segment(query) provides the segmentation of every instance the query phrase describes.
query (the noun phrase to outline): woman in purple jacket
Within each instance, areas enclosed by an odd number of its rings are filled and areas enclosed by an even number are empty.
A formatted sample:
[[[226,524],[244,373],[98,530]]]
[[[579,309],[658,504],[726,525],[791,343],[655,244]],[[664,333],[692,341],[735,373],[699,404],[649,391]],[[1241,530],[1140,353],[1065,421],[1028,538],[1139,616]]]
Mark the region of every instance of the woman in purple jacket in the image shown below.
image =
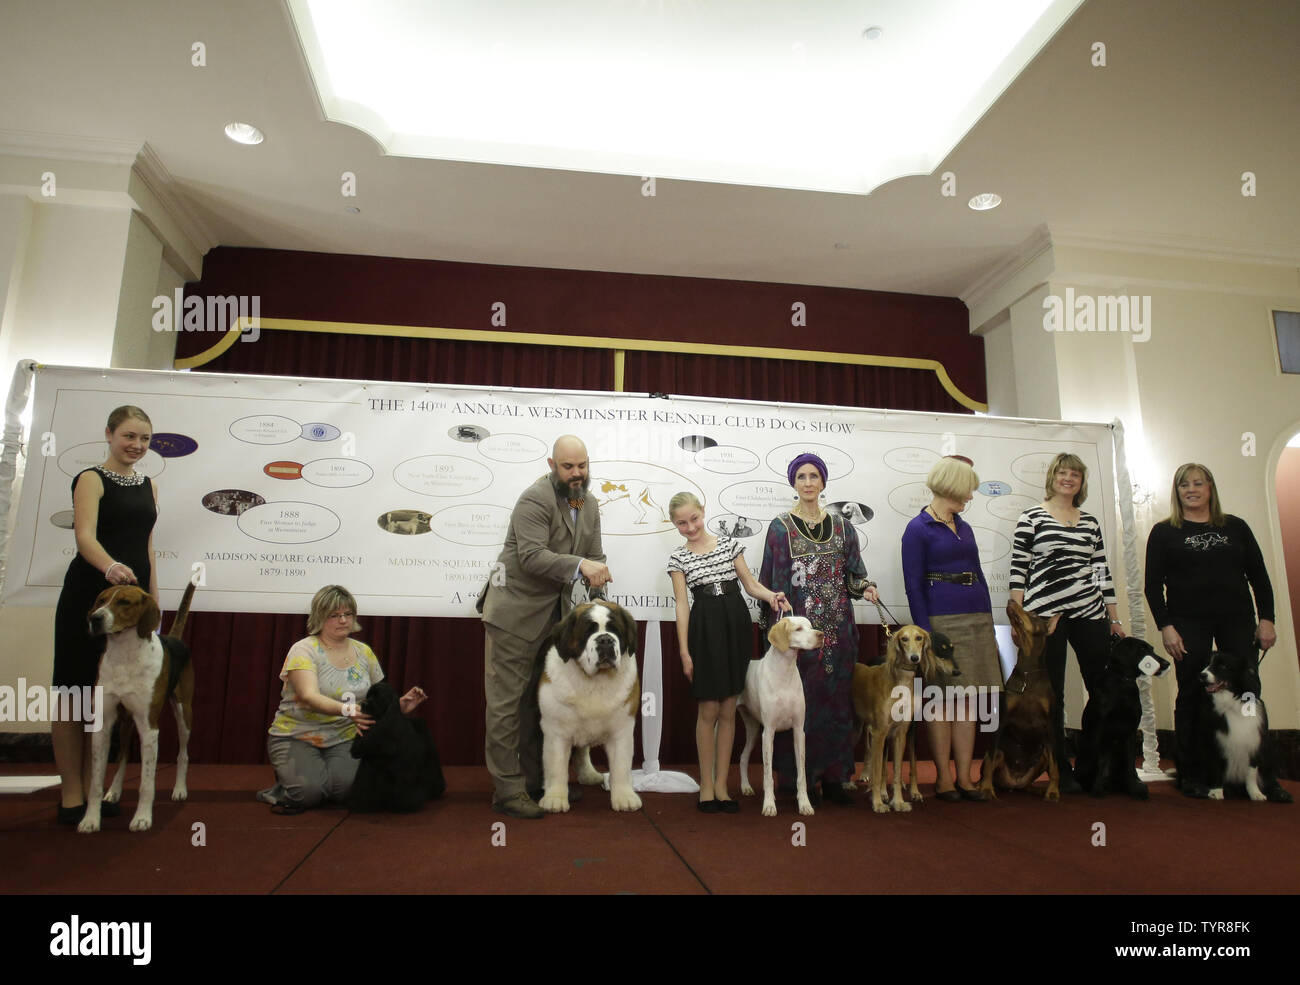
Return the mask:
[[[980,483],[969,459],[950,455],[935,463],[925,481],[933,496],[932,502],[906,526],[902,540],[902,558],[905,587],[913,623],[928,631],[942,632],[950,638],[961,673],[960,684],[1002,689],[1003,679],[993,627],[989,589],[982,572],[973,529],[959,517]],[[970,775],[978,711],[975,699],[961,699],[954,705],[952,719],[927,721],[927,734],[937,771],[936,796],[944,801],[985,800]],[[950,752],[956,764],[956,786],[948,766]]]

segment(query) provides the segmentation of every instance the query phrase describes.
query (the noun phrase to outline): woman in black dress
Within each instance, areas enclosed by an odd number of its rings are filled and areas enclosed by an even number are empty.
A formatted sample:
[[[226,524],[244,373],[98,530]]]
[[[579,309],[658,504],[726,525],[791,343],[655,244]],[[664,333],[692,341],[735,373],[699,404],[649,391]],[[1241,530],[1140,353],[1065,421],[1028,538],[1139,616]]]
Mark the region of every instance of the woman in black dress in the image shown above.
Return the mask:
[[[80,472],[73,481],[74,523],[77,551],[67,571],[56,611],[54,687],[83,687],[95,685],[106,639],[88,634],[87,615],[98,593],[113,585],[138,584],[158,600],[156,577],[152,565],[152,530],[157,514],[156,486],[133,468],[146,454],[153,430],[147,414],[136,406],[121,406],[110,414],[105,432],[109,455],[103,464]],[[85,809],[91,766],[91,735],[80,722],[53,722],[52,727],[53,751],[62,782],[58,822],[78,824]],[[116,805],[104,804],[104,817],[117,813]]]

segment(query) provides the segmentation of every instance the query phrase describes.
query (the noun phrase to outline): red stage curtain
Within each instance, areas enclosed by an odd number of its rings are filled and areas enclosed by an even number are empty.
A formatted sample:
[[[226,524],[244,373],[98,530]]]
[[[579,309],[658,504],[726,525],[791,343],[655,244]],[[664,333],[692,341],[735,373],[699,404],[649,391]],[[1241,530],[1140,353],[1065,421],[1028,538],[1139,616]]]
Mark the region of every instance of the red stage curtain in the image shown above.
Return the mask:
[[[352,379],[539,388],[613,390],[613,353],[603,350],[392,338],[264,330],[258,343],[239,343],[200,371]],[[914,370],[676,354],[628,352],[624,390],[743,399],[939,411],[963,410],[941,388],[933,373]],[[199,762],[265,762],[265,734],[279,697],[278,673],[288,647],[305,634],[305,615],[193,614],[190,629],[199,680],[192,757]],[[470,765],[484,762],[483,630],[475,619],[367,616],[363,611],[361,638],[373,647],[392,684],[403,690],[418,683],[431,696],[420,712],[430,724],[447,765]],[[695,706],[680,668],[674,624],[663,623],[664,692],[661,713],[667,716],[660,758],[663,763],[693,763],[696,758],[694,739]],[[862,627],[861,659],[872,660],[881,653],[882,641],[875,627]],[[174,741],[164,728],[164,756],[174,756]],[[767,648],[756,632],[756,654]],[[744,729],[738,722],[737,755]]]

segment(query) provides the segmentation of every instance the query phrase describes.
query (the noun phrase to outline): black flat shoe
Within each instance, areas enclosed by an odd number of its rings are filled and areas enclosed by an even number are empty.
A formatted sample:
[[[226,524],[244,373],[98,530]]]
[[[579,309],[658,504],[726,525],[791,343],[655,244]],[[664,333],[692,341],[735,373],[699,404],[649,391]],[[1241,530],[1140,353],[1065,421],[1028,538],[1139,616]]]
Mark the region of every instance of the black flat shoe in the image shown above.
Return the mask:
[[[987,794],[975,788],[965,788],[958,786],[956,789],[960,797],[958,798],[973,802],[984,802],[988,800]]]
[[[718,799],[713,802],[719,805],[719,810],[725,814],[736,814],[740,812],[740,804],[736,800],[730,799]]]
[[[65,807],[59,804],[57,812],[57,823],[71,825],[80,823],[84,816],[86,808],[84,803],[75,807]],[[101,818],[105,819],[119,817],[121,813],[121,808],[119,804],[102,800],[101,805]]]
[[[86,806],[84,803],[73,807],[66,807],[62,805],[58,805],[57,810],[57,823],[64,825],[78,825],[84,816]]]
[[[697,801],[697,807],[700,813],[713,814],[721,813],[723,809],[719,801],[712,799],[707,801]]]
[[[952,789],[946,791],[936,792],[935,797],[939,800],[950,803],[959,802],[963,799],[961,794],[958,789]]]

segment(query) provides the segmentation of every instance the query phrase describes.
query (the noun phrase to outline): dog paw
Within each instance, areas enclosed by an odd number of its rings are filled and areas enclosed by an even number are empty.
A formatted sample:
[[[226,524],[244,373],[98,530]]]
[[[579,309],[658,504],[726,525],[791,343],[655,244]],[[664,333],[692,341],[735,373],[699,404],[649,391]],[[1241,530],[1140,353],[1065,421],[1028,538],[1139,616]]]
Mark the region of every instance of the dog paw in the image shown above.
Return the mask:
[[[770,817],[776,816],[777,812],[774,800],[765,799],[763,804],[762,811],[763,816]],[[800,812],[804,813],[802,803],[800,806]],[[809,805],[809,814],[811,811],[811,805]]]
[[[122,791],[120,787],[114,785],[110,790],[105,793],[102,799],[104,802],[111,803],[118,803],[120,799]]]
[[[84,816],[82,820],[78,825],[77,829],[78,833],[94,833],[100,831],[100,820],[98,817],[93,819]]]
[[[133,818],[129,826],[129,831],[144,831],[149,830],[152,826],[152,813],[138,812]]]
[[[911,792],[910,799],[912,803],[922,803],[924,799],[920,791]]]
[[[636,811],[641,809],[642,802],[638,795],[630,789],[611,791],[611,808],[616,811]]]
[[[1054,790],[1050,789],[1045,793],[1044,798],[1045,802],[1060,802],[1060,794],[1059,790]]]
[[[842,784],[842,789],[849,792],[854,792],[858,790],[857,782],[851,781],[847,781]]]
[[[185,802],[188,798],[188,794],[187,785],[179,784],[174,787],[171,795],[171,799],[176,802]]]
[[[578,784],[586,786],[601,786],[604,782],[604,774],[598,771],[588,763],[584,762],[578,772]]]
[[[1267,798],[1263,792],[1256,789],[1252,790],[1248,790],[1248,795],[1251,801],[1258,802],[1263,802],[1267,800]]]
[[[741,791],[744,796],[755,796],[755,789],[746,782],[741,784]]]
[[[1223,788],[1214,788],[1209,790],[1208,799],[1224,801],[1224,793]]]
[[[563,793],[548,793],[543,796],[537,805],[545,812],[552,813],[567,812],[570,808],[569,802],[566,789]]]
[[[910,812],[912,808],[911,804],[901,800],[891,802],[890,806],[894,812]]]
[[[889,805],[881,801],[873,800],[872,807],[873,812],[880,814],[884,814],[889,812]]]

